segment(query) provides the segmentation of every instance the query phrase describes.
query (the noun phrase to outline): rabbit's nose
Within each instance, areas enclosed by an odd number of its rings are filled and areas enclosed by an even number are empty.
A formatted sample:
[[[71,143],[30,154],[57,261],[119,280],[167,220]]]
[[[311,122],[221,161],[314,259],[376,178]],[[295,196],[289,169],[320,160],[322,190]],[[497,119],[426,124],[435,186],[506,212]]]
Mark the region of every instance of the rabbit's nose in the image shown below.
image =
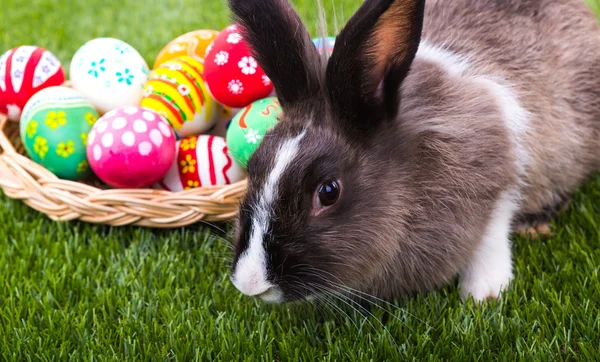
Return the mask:
[[[281,303],[283,300],[283,294],[278,287],[268,282],[261,280],[254,275],[247,278],[238,278],[232,275],[231,280],[233,284],[239,291],[248,296],[259,298],[264,302],[271,303]],[[233,275],[239,274],[237,272]]]
[[[233,284],[239,291],[248,296],[256,297],[266,302],[276,303],[281,301],[283,296],[280,289],[267,280],[267,272],[264,263],[259,262],[247,254],[241,257],[237,262],[234,269],[231,274],[231,280]]]
[[[273,286],[269,283],[261,279],[257,273],[252,273],[244,275],[241,273],[235,273],[231,278],[232,283],[239,291],[248,296],[258,296],[269,291]]]
[[[273,286],[267,279],[267,275],[266,264],[264,256],[264,252],[260,253],[252,252],[255,250],[250,250],[243,254],[237,261],[234,269],[231,274],[231,279],[234,286],[244,294],[251,296],[259,295],[265,292]]]

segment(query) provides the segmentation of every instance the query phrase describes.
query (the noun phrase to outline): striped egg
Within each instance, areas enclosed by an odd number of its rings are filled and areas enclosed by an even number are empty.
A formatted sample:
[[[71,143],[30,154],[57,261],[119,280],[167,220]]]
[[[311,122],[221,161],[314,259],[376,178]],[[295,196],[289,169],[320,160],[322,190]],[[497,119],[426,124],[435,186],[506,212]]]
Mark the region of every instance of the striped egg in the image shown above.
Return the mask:
[[[181,56],[162,64],[151,73],[150,79],[144,89],[144,96],[141,102],[142,106],[153,110],[160,114],[167,119],[177,134],[181,138],[206,132],[215,124],[221,113],[222,107],[214,101],[208,92],[203,77],[204,66],[197,60],[188,56]]]
[[[188,137],[178,141],[177,146],[178,154],[175,161],[163,179],[159,182],[158,187],[166,190],[175,192],[202,187],[232,184],[241,180],[245,177],[245,173],[243,169],[235,163],[230,155],[224,138],[211,135],[201,135]]]
[[[217,36],[219,32],[215,30],[202,29],[186,33],[178,37],[165,46],[156,59],[153,67],[156,68],[165,62],[180,56],[189,55],[204,64],[205,51]]]
[[[31,97],[41,90],[49,87],[61,85],[65,79],[64,71],[60,62],[52,53],[42,48],[35,46],[20,46],[8,51],[0,56],[0,113],[6,114],[9,120],[15,121],[19,121],[23,108]]]

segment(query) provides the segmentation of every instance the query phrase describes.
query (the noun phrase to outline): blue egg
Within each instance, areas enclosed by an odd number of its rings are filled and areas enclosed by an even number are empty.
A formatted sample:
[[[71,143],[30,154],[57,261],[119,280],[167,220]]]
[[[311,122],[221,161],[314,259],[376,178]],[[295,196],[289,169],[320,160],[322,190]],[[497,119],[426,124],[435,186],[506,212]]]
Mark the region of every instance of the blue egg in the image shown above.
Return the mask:
[[[335,37],[329,36],[331,37],[327,37],[327,50],[330,55],[333,51],[334,46],[336,41],[336,37]],[[323,39],[319,37],[315,38],[312,39],[312,40],[316,47],[319,52],[321,53],[323,49]]]

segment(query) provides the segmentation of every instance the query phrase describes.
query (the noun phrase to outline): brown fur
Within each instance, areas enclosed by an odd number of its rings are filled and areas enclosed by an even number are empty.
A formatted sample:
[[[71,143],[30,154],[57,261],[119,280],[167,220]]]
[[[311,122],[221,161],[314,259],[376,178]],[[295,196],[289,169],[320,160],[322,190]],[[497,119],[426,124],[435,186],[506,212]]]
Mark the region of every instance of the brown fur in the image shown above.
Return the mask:
[[[475,70],[482,74],[498,74],[509,80],[514,86],[523,105],[533,116],[531,121],[535,131],[530,140],[531,151],[536,164],[528,171],[527,187],[522,192],[528,197],[522,211],[531,214],[540,213],[545,206],[561,202],[562,196],[569,194],[594,170],[599,168],[600,124],[600,36],[596,18],[582,0],[488,0],[484,1],[464,0],[434,0],[428,2],[425,19],[424,38],[435,44],[443,44],[453,52],[472,57],[477,66]]]
[[[287,300],[296,299],[337,283],[387,299],[409,292],[429,290],[446,283],[466,266],[482,239],[496,203],[502,194],[516,187],[523,197],[519,210],[521,216],[541,214],[556,207],[600,165],[600,32],[596,20],[581,0],[428,0],[425,11],[422,39],[433,46],[440,46],[468,60],[471,68],[461,77],[447,72],[438,63],[417,57],[405,75],[404,65],[394,70],[402,75],[382,74],[382,64],[392,65],[405,55],[409,60],[417,49],[409,49],[416,35],[404,31],[408,17],[413,25],[420,20],[415,12],[417,0],[394,1],[371,30],[375,40],[365,41],[365,36],[349,29],[341,34],[344,44],[334,50],[321,91],[308,101],[288,102],[281,123],[267,136],[249,163],[249,188],[237,228],[235,262],[247,246],[253,211],[280,143],[306,129],[299,156],[281,178],[269,231],[263,238],[269,258],[270,281],[283,289]],[[521,179],[500,103],[480,79],[483,75],[507,82],[530,115],[531,132],[524,136],[532,160]],[[310,216],[316,187],[331,176],[340,180],[344,189],[337,204],[318,217]],[[398,111],[392,117],[380,113],[372,104],[388,108],[391,101]],[[372,85],[382,82],[384,92],[395,91],[399,97],[381,96]],[[377,67],[361,56],[359,50],[374,54]],[[363,4],[364,9],[373,9],[381,0]],[[313,58],[312,50],[306,50],[305,59]],[[321,72],[321,64],[314,65],[313,72]],[[266,39],[260,48],[270,50]],[[295,86],[279,79],[281,86]],[[354,22],[364,24],[358,15]]]
[[[510,81],[524,106],[530,112],[533,131],[528,140],[534,163],[529,169],[521,192],[525,197],[521,209],[522,214],[542,214],[545,208],[560,204],[583,180],[600,167],[600,35],[596,19],[581,0],[491,0],[485,1],[463,0],[438,0],[427,2],[423,39],[470,59],[472,75],[496,75]],[[483,90],[463,79],[448,79],[443,74],[433,75],[436,65],[416,59],[403,87],[401,119],[405,119],[405,137],[413,141],[422,139],[420,149],[437,151],[431,159],[447,169],[442,174],[430,171],[435,168],[418,153],[414,160],[415,170],[423,170],[419,186],[435,182],[433,189],[420,187],[420,197],[407,204],[420,206],[423,214],[413,212],[413,219],[408,224],[418,232],[406,238],[414,241],[410,244],[425,248],[424,236],[436,239],[447,238],[452,235],[470,241],[461,243],[464,248],[475,247],[487,222],[488,213],[496,196],[516,181],[505,176],[516,174],[507,157],[509,147],[498,110],[485,117],[494,100]],[[406,252],[397,252],[397,258],[387,266],[388,276],[382,278],[373,273],[374,294],[393,296],[409,290],[425,290],[435,286],[441,280],[450,278],[467,259],[442,262],[444,250],[437,250],[439,259],[430,259],[431,265],[402,266],[407,258]],[[463,142],[456,147],[443,136],[448,131]],[[428,275],[407,284],[408,276],[423,273]],[[447,177],[452,181],[447,184],[440,183]],[[451,193],[453,184],[459,186]]]
[[[400,34],[411,34],[412,30],[412,15],[415,11],[416,2],[406,2],[408,3],[395,2],[390,8],[378,21],[375,27],[371,43],[367,52],[374,56],[374,61],[375,73],[380,74],[384,74],[387,70],[389,63],[402,64],[410,55],[405,51],[410,48],[405,42],[412,41],[413,36],[399,37],[395,35]]]

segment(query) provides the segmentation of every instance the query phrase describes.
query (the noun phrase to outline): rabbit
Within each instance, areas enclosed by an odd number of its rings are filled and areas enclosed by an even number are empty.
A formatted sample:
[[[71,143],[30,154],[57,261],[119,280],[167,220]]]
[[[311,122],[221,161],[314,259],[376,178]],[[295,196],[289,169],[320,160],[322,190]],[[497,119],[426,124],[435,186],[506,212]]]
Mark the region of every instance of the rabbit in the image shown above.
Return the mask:
[[[230,9],[256,60],[274,84],[282,109],[281,120],[265,137],[248,164],[248,185],[235,225],[231,282],[242,293],[271,304],[310,300],[324,294],[366,295],[387,300],[431,291],[457,281],[460,298],[484,301],[501,297],[513,278],[510,235],[521,220],[559,207],[579,185],[600,168],[600,31],[596,18],[581,0],[365,0],[340,32],[330,57],[320,57],[294,7],[286,0],[229,0]]]

